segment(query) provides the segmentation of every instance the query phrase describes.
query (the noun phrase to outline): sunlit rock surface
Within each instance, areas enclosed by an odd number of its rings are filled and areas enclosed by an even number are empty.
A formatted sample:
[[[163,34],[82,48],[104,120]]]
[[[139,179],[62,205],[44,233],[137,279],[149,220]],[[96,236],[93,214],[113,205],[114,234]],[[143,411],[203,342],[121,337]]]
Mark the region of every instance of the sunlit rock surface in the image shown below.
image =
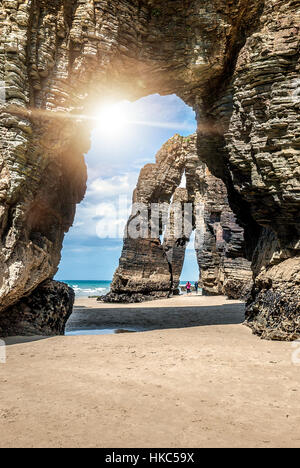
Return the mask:
[[[80,118],[64,119],[65,115],[91,112],[96,101],[108,96],[133,99],[157,92],[164,94],[175,93],[196,110],[198,121],[198,155],[207,165],[212,174],[222,179],[226,186],[231,207],[245,231],[247,259],[254,257],[253,270],[257,278],[248,307],[252,328],[259,322],[261,331],[272,332],[275,297],[280,309],[276,330],[289,318],[291,328],[295,327],[299,309],[299,208],[300,204],[299,169],[300,134],[299,129],[299,2],[294,0],[192,0],[188,2],[173,0],[104,0],[100,2],[85,0],[28,1],[0,0],[0,80],[4,83],[6,99],[0,110],[0,255],[1,267],[0,286],[1,312],[37,288],[40,283],[54,275],[57,269],[63,237],[73,222],[75,206],[85,194],[86,171],[82,154],[89,148],[88,129]]]
[[[236,218],[229,206],[226,188],[222,181],[213,176],[197,156],[196,135],[185,137],[175,135],[162,148],[156,156],[156,163],[147,165],[142,169],[133,197],[133,210],[128,222],[125,232],[124,246],[119,266],[114,277],[110,293],[100,300],[108,302],[137,302],[164,297],[179,293],[178,289],[186,251],[192,232],[195,231],[195,245],[201,278],[200,282],[204,294],[215,295],[225,294],[229,297],[237,299],[246,297],[252,287],[252,273],[249,262],[245,258],[244,230],[236,223]],[[183,176],[186,180],[186,188],[180,186]],[[161,213],[160,219],[157,212]]]
[[[156,211],[151,204],[160,205],[164,214],[168,220],[169,204],[174,193],[181,182],[190,148],[190,142],[176,134],[172,139],[167,142],[156,155],[156,163],[147,165],[141,170],[137,186],[133,195],[133,210],[126,226],[124,244],[119,267],[115,273],[110,293],[102,299],[108,302],[139,302],[169,296],[175,288],[169,251],[172,246],[163,245],[160,237],[163,233],[167,223],[163,221],[160,227],[160,218],[154,219]],[[176,240],[172,238],[170,233],[169,238],[173,247]],[[180,264],[182,269],[184,255]]]

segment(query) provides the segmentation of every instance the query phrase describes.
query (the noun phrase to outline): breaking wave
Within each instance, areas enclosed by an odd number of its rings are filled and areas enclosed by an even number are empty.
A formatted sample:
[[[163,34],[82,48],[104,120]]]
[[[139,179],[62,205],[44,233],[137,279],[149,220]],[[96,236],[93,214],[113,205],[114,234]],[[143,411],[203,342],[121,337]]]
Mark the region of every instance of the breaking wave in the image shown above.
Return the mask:
[[[76,297],[84,297],[99,296],[104,295],[108,293],[110,289],[111,281],[63,281],[67,284],[72,288],[75,292]]]

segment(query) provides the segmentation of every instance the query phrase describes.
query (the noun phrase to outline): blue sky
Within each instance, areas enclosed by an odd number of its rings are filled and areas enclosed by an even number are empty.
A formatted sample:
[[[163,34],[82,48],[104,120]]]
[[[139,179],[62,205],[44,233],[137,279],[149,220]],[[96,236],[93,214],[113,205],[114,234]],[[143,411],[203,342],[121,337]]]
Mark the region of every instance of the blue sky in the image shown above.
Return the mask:
[[[88,188],[85,199],[77,208],[77,213],[73,226],[65,238],[62,259],[56,279],[61,280],[111,280],[118,263],[122,247],[122,234],[128,217],[133,189],[135,188],[140,170],[145,164],[155,162],[155,155],[164,143],[176,133],[186,136],[196,131],[195,113],[187,106],[176,95],[166,96],[152,95],[133,103],[123,102],[120,108],[113,109],[116,116],[116,109],[130,116],[131,122],[123,122],[103,111],[98,125],[95,120],[95,128],[92,134],[92,143],[90,151],[85,157],[88,168]],[[190,248],[187,252],[182,279],[196,280],[199,275],[194,250]]]

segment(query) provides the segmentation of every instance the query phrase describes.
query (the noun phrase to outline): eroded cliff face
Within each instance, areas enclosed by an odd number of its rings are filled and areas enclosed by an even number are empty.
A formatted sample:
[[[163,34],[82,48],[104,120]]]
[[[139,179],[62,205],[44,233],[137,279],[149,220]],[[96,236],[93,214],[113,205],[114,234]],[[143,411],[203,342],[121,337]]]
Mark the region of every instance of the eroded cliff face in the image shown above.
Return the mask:
[[[286,317],[294,333],[282,333],[286,340],[300,334],[297,324],[299,309],[299,65],[299,2],[294,0],[188,0],[104,0],[100,2],[89,0],[0,0],[0,80],[4,83],[6,98],[0,110],[0,181],[0,249],[1,263],[0,294],[2,311],[33,291],[41,282],[55,274],[59,262],[62,239],[72,223],[76,205],[85,194],[86,172],[82,154],[88,149],[88,129],[78,114],[90,112],[94,102],[110,96],[133,99],[157,92],[163,94],[176,93],[196,109],[198,121],[198,155],[207,165],[213,175],[221,178],[227,187],[230,204],[245,232],[247,256],[250,260],[255,251],[253,269],[257,278],[248,307],[248,315],[256,332],[272,337],[275,295],[280,308],[276,331],[281,329],[281,317]],[[261,322],[260,332],[254,325]]]
[[[266,1],[260,20],[260,24],[255,33],[249,36],[237,57],[236,65],[228,83],[219,89],[219,97],[205,99],[203,110],[207,119],[213,122],[216,132],[220,128],[226,130],[218,138],[199,133],[199,155],[214,172],[218,166],[218,173],[226,183],[230,201],[240,221],[245,222],[246,236],[250,256],[253,249],[253,269],[256,279],[251,298],[248,302],[246,318],[249,326],[263,338],[292,340],[299,335],[300,290],[299,223],[300,204],[299,165],[299,109],[300,105],[299,92],[299,2],[278,2]],[[222,155],[221,166],[212,155],[216,151]]]
[[[197,136],[182,137],[177,134],[162,147],[156,156],[156,163],[147,165],[142,169],[133,197],[133,209],[125,230],[124,246],[119,266],[115,274],[109,294],[100,299],[105,302],[138,302],[165,297],[179,293],[179,284],[187,248],[192,232],[195,231],[195,245],[201,278],[201,284],[204,294],[215,295],[225,294],[231,298],[244,298],[249,294],[252,284],[252,273],[249,262],[245,258],[244,230],[237,223],[236,218],[229,206],[226,188],[223,182],[212,175],[204,164],[198,159],[196,142]],[[180,187],[184,175],[186,180],[186,187]]]
[[[160,239],[168,225],[169,207],[171,199],[181,182],[190,148],[189,142],[177,135],[163,146],[156,156],[156,163],[147,165],[141,170],[137,186],[133,195],[133,209],[125,230],[124,245],[119,266],[114,276],[111,291],[103,300],[109,302],[139,302],[169,296],[175,288],[172,265],[173,261],[174,248],[176,240],[171,231],[167,233],[164,246]],[[184,259],[183,255],[179,273],[179,279]]]
[[[193,156],[188,159],[186,172],[187,178],[187,187],[196,212],[195,231],[196,241],[195,245],[199,267],[202,287],[204,295],[225,295],[231,299],[244,299],[248,297],[253,285],[253,276],[250,263],[246,256],[246,247],[244,237],[244,229],[238,224],[237,219],[229,205],[226,187],[222,181],[211,174],[206,165],[197,161],[197,152],[195,151]]]

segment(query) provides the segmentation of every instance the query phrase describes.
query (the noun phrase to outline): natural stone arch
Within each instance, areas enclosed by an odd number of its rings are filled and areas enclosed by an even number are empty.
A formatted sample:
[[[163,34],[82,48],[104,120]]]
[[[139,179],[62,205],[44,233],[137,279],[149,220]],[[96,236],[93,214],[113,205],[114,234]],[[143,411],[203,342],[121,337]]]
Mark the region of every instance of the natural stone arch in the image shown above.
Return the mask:
[[[268,336],[292,338],[298,334],[299,292],[299,142],[296,135],[299,122],[299,100],[297,96],[299,69],[299,18],[296,1],[236,0],[230,3],[222,0],[171,0],[62,1],[0,0],[0,80],[5,83],[7,98],[0,115],[1,157],[1,204],[0,208],[1,248],[0,310],[4,310],[23,296],[32,292],[43,280],[53,277],[57,268],[63,236],[72,223],[76,205],[85,194],[86,174],[82,153],[88,148],[88,128],[78,119],[64,118],[68,114],[88,113],[94,100],[108,94],[133,99],[155,92],[163,94],[175,93],[196,110],[198,118],[198,154],[213,173],[226,183],[231,204],[245,230],[249,259],[256,249],[253,268],[257,279],[248,311],[256,330],[261,333],[276,323],[276,331]],[[283,318],[289,316],[288,328]]]
[[[198,279],[204,295],[225,295],[231,299],[244,299],[250,293],[252,285],[252,275],[250,262],[245,259],[244,230],[236,223],[236,218],[229,206],[226,188],[223,182],[212,175],[205,164],[198,159],[196,133],[185,138],[177,134],[166,142],[156,155],[156,162],[145,166],[141,169],[137,185],[134,191],[132,211],[125,229],[124,243],[119,265],[115,273],[109,294],[100,299],[104,302],[138,302],[168,297],[179,293],[180,280],[187,248],[191,235],[195,232],[194,246],[199,268]],[[180,187],[184,175],[186,180],[186,188]]]

